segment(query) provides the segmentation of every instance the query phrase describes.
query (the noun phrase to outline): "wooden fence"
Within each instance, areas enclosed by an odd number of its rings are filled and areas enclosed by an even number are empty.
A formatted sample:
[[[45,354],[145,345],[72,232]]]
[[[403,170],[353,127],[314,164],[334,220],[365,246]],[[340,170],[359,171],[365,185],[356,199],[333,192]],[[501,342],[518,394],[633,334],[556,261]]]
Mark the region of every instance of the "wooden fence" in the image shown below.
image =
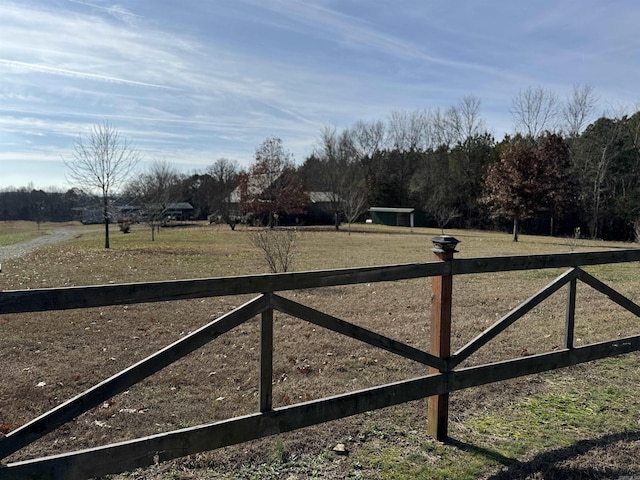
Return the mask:
[[[574,346],[574,319],[577,281],[584,282],[639,317],[639,305],[579,268],[590,265],[640,261],[640,249],[587,253],[458,259],[453,258],[453,250],[443,251],[436,248],[436,260],[432,262],[360,268],[191,280],[0,292],[0,314],[46,311],[255,293],[255,298],[0,438],[0,461],[67,422],[91,409],[257,315],[261,315],[259,410],[253,414],[88,449],[11,463],[0,463],[0,479],[80,479],[126,471],[175,458],[239,443],[410,401],[429,397],[429,430],[437,439],[446,436],[448,394],[454,391],[640,350],[640,335],[580,346]],[[279,408],[272,408],[273,310],[282,312],[430,367],[430,373],[424,376]],[[322,287],[413,279],[433,276],[431,352],[424,351],[280,296],[275,292]],[[457,351],[450,354],[447,335],[450,328],[451,278],[456,275],[553,268],[570,267],[567,271]],[[563,348],[540,354],[464,368],[456,368],[467,358],[547,298],[567,286],[566,331]]]

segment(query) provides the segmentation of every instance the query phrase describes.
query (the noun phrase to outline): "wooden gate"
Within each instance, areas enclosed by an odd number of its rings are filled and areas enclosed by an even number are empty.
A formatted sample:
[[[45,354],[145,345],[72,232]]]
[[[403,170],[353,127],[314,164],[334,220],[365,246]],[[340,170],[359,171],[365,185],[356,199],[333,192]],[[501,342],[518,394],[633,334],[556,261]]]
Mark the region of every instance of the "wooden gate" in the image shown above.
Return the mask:
[[[436,398],[454,391],[640,350],[640,335],[632,336],[578,347],[574,345],[574,319],[577,281],[586,283],[635,315],[640,316],[639,305],[579,268],[590,265],[640,261],[640,249],[614,251],[507,257],[456,259],[451,255],[434,262],[321,271],[160,282],[0,292],[0,314],[70,309],[255,293],[255,298],[9,433],[0,440],[0,461],[81,414],[91,409],[257,315],[261,316],[259,407],[257,413],[84,450],[0,465],[0,476],[4,479],[79,479],[126,471],[175,458],[239,443],[426,397]],[[570,267],[567,271],[453,354],[421,350],[278,295],[282,291],[431,277],[436,281],[456,275],[553,268]],[[429,375],[279,408],[272,408],[273,310],[284,313],[431,367]],[[536,306],[563,287],[568,289],[564,348],[544,353],[465,368],[457,368],[462,362]],[[445,424],[434,430],[446,433],[446,415],[434,419]],[[442,310],[437,304],[434,312]]]

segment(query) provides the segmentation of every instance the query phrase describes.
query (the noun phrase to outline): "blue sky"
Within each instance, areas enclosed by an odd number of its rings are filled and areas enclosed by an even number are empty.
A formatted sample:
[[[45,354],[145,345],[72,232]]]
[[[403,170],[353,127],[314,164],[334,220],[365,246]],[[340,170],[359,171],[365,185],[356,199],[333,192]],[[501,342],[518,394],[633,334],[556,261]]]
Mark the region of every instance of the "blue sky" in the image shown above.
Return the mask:
[[[640,3],[635,0],[536,0],[531,2],[487,0],[123,0],[119,4],[107,0],[0,0],[0,188],[28,186],[69,188],[62,158],[70,158],[74,140],[106,119],[138,147],[146,161],[169,161],[181,172],[201,171],[220,157],[235,159],[244,167],[253,161],[255,149],[266,137],[278,136],[299,164],[311,153],[323,126],[350,127],[357,121],[386,120],[392,111],[449,108],[466,95],[478,96],[485,125],[499,139],[514,128],[509,110],[513,99],[523,88],[540,86],[565,99],[575,84],[592,86],[599,99],[598,112],[636,110],[640,72]]]

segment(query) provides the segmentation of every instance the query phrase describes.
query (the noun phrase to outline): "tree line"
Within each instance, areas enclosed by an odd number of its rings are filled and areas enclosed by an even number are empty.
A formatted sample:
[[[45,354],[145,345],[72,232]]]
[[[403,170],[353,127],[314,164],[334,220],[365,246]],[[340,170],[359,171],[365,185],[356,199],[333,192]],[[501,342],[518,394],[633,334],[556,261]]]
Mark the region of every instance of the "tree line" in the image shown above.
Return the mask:
[[[271,226],[285,215],[302,215],[310,202],[310,192],[320,192],[335,226],[361,220],[370,206],[412,207],[424,212],[427,223],[443,228],[512,229],[515,241],[519,232],[571,236],[578,232],[587,237],[617,240],[633,240],[640,220],[640,114],[607,113],[597,118],[595,112],[597,100],[592,87],[576,87],[563,102],[552,92],[539,87],[522,89],[510,106],[515,131],[497,142],[480,114],[481,101],[470,95],[445,110],[392,111],[385,120],[360,121],[345,129],[325,125],[320,131],[311,155],[297,165],[279,138],[267,138],[256,149],[254,163],[242,170],[236,161],[220,158],[201,171],[180,175],[169,162],[153,162],[147,170],[125,183],[117,196],[120,202],[139,202],[157,213],[146,216],[152,227],[160,222],[166,206],[173,202],[190,202],[196,219],[212,218],[229,224],[232,228],[248,214]],[[75,189],[64,192],[44,192],[27,188],[0,192],[0,219],[63,220],[74,218],[70,209],[88,200],[81,180]],[[95,154],[85,148],[90,141],[76,143],[76,161],[87,155],[90,164]],[[125,150],[133,148],[130,143],[124,143]]]
[[[44,221],[61,222],[74,220],[76,215],[74,209],[92,202],[92,197],[85,194],[80,190],[74,188],[67,190],[53,188],[45,190],[37,189],[33,185],[17,188],[7,188],[0,190],[0,221],[26,220],[40,223]]]

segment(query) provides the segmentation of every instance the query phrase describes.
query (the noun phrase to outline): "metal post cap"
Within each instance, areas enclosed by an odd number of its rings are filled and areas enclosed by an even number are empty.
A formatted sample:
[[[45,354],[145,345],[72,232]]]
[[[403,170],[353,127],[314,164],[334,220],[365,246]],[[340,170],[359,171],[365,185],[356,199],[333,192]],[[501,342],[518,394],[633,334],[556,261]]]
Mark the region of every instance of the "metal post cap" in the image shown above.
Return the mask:
[[[455,253],[457,244],[461,242],[454,237],[449,235],[439,235],[432,238],[432,240],[434,247],[433,252],[448,252]]]

